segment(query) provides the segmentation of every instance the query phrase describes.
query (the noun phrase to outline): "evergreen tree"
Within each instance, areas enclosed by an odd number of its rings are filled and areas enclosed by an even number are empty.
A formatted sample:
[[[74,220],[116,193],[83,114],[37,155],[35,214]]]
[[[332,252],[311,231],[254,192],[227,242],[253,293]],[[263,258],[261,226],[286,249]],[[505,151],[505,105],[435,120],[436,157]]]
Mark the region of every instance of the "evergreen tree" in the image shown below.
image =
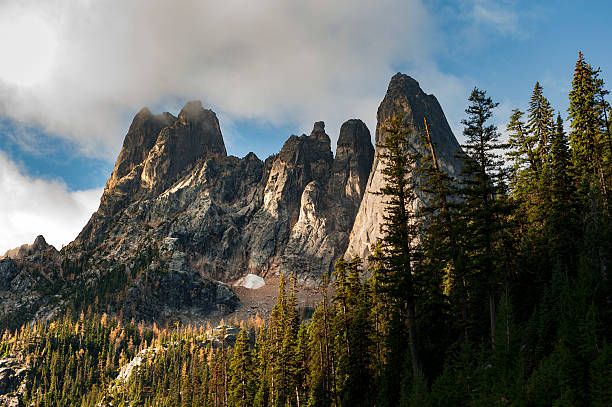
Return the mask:
[[[554,129],[554,123],[553,118],[554,112],[549,102],[543,95],[543,87],[536,81],[532,95],[528,112],[527,130],[531,135],[536,144],[533,152],[537,165],[541,166],[548,159],[548,151],[550,144],[550,139]]]
[[[249,407],[253,405],[255,390],[253,362],[247,335],[245,330],[241,330],[236,340],[234,347],[229,369],[230,378],[229,401],[229,405],[235,407]]]
[[[283,394],[281,400],[283,400],[281,405],[295,405],[299,404],[299,392],[300,384],[298,381],[302,363],[298,349],[298,336],[300,324],[299,317],[297,312],[296,283],[296,278],[294,274],[292,277],[292,285],[290,295],[287,300],[286,319],[286,323],[283,337],[282,352],[279,356],[280,363],[285,367],[284,391],[278,393]]]
[[[522,120],[524,113],[518,109],[514,109],[507,127],[509,134],[508,146],[510,150],[506,153],[513,165],[513,186],[516,190],[515,184],[528,181],[523,179],[525,175],[532,177],[538,173],[538,164],[535,151],[537,140],[533,135],[529,133],[526,123]]]
[[[269,377],[270,399],[273,406],[284,406],[287,394],[287,367],[284,358],[283,346],[288,319],[287,316],[287,302],[285,277],[281,274],[279,285],[277,301],[272,311],[269,323],[267,340],[269,348],[269,356],[270,372]]]
[[[361,281],[361,259],[357,255],[348,263],[341,257],[336,264],[334,287],[337,289],[334,298],[336,309],[333,327],[336,333],[335,337],[337,368],[336,378],[341,405],[346,406],[370,406],[373,400],[368,396],[372,394],[371,378],[373,373],[371,369],[372,337],[373,330],[369,314],[371,306],[369,293]]]
[[[420,351],[423,374],[427,378],[439,374],[444,360],[444,355],[436,351],[447,346],[449,341],[454,341],[457,333],[467,328],[467,294],[465,288],[465,270],[463,266],[463,246],[458,232],[459,228],[457,213],[457,180],[449,176],[439,165],[436,153],[436,148],[429,134],[429,129],[425,120],[425,133],[422,138],[425,152],[422,157],[416,172],[421,180],[420,188],[423,204],[417,213],[421,224],[420,239],[420,250],[416,253],[414,266],[416,275],[415,286],[417,291],[416,300],[417,328],[420,341]]]
[[[258,386],[254,401],[254,407],[264,407],[268,405],[269,399],[268,373],[269,371],[269,344],[265,336],[265,327],[261,327],[257,335],[256,346],[255,344],[257,368],[255,377]]]
[[[608,126],[605,119],[605,112],[607,105],[604,98],[607,92],[603,88],[603,82],[599,77],[600,70],[593,69],[585,60],[581,51],[575,68],[570,97],[569,115],[571,128],[570,137],[573,165],[583,195],[588,196],[588,189],[595,190],[596,195],[591,198],[595,204],[602,206],[604,210],[608,210],[608,197],[610,186],[610,159],[612,145],[609,141]]]
[[[327,286],[327,279],[324,275],[320,293],[321,295],[321,300],[312,317],[312,320],[308,326],[309,360],[308,379],[309,394],[308,405],[315,407],[327,407],[332,405],[336,400],[334,345],[331,329],[331,322],[333,317],[329,302]]]
[[[551,143],[550,159],[551,167],[550,200],[550,208],[547,215],[549,222],[548,240],[550,245],[552,255],[555,260],[555,267],[566,276],[576,265],[576,249],[575,242],[579,240],[580,230],[576,216],[576,208],[574,184],[572,175],[571,160],[568,142],[563,125],[563,120],[558,113],[555,131]],[[567,236],[573,236],[573,239],[568,239]]]
[[[500,281],[499,253],[498,246],[502,224],[501,219],[506,209],[500,195],[502,167],[502,162],[497,151],[506,147],[499,140],[499,133],[494,125],[486,124],[492,115],[493,108],[498,107],[485,92],[475,88],[469,97],[470,105],[466,110],[468,118],[463,120],[466,142],[463,146],[465,154],[462,175],[461,197],[463,201],[460,210],[466,230],[464,231],[469,246],[465,248],[469,255],[469,265],[471,277],[470,287],[476,297],[483,288],[488,299],[490,336],[492,345],[495,337],[496,297],[496,288]]]
[[[417,162],[417,154],[408,144],[407,138],[409,131],[402,122],[402,117],[398,116],[391,119],[384,128],[386,136],[379,146],[379,157],[383,165],[382,173],[385,183],[379,193],[386,197],[386,205],[382,229],[384,236],[381,240],[382,248],[379,257],[373,260],[379,263],[378,276],[379,286],[390,300],[395,310],[394,314],[406,327],[413,376],[417,376],[421,369],[418,351],[418,343],[416,330],[415,297],[415,285],[413,271],[414,244],[417,236],[416,216],[410,207],[415,198],[415,184],[412,174]]]

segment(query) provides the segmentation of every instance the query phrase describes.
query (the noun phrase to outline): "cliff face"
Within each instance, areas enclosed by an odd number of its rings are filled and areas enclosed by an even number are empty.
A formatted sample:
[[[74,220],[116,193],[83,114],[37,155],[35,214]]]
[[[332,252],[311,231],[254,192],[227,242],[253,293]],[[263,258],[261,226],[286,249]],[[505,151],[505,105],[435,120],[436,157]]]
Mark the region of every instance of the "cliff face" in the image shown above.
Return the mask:
[[[426,119],[430,135],[435,148],[437,158],[441,169],[454,176],[459,175],[462,163],[459,157],[461,149],[435,96],[425,94],[416,80],[404,74],[398,73],[392,78],[385,96],[378,109],[377,116],[377,125],[375,138],[377,146],[385,140],[386,133],[383,129],[386,121],[395,116],[401,115],[403,125],[411,129],[409,145],[424,152],[424,147],[418,140],[419,135],[425,133],[424,119]],[[358,212],[351,230],[346,256],[360,255],[363,259],[368,257],[372,248],[381,237],[381,226],[384,222],[383,217],[385,205],[385,200],[384,196],[376,194],[384,185],[384,179],[381,171],[384,165],[380,160],[377,151]],[[413,209],[418,208],[422,203],[418,198],[412,203]]]
[[[0,281],[0,296],[4,301],[0,314],[0,329],[8,322],[49,317],[66,307],[81,309],[93,306],[100,311],[149,320],[176,318],[195,320],[232,311],[240,304],[228,284],[252,273],[266,278],[280,273],[297,275],[299,282],[316,285],[324,274],[330,274],[338,257],[358,254],[365,258],[380,235],[384,202],[378,191],[382,185],[381,164],[374,151],[369,130],[361,120],[351,118],[341,126],[335,157],[323,122],[316,122],[310,135],[290,136],[279,153],[262,161],[252,153],[242,158],[227,155],[217,116],[198,102],[188,102],[176,117],[168,113],[153,115],[146,107],[135,116],[97,210],[75,240],[60,253],[50,249],[37,239],[36,250],[24,246],[19,259],[5,259],[0,262],[0,274],[6,282]],[[416,81],[399,73],[393,77],[386,95],[378,110],[377,141],[384,140],[383,122],[402,112],[405,124],[420,133],[426,116],[441,166],[453,175],[461,165],[454,156],[459,147],[434,96],[424,94]],[[413,146],[420,149],[414,135]]]

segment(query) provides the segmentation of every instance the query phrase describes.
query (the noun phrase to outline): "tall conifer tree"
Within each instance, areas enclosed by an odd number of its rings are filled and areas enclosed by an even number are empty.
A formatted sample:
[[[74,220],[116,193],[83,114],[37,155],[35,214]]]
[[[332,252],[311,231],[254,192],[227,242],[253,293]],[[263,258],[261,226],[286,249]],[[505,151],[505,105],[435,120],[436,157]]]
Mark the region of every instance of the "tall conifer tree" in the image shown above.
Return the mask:
[[[472,290],[484,289],[488,298],[490,335],[492,343],[495,337],[496,299],[496,288],[499,283],[499,260],[497,248],[501,224],[500,219],[504,210],[500,197],[500,188],[503,184],[500,174],[502,174],[502,163],[498,151],[507,146],[499,142],[499,134],[495,125],[487,123],[492,116],[493,109],[498,106],[484,91],[474,88],[469,98],[470,104],[466,111],[468,118],[463,120],[466,142],[463,146],[465,152],[461,192],[463,203],[460,210],[466,225],[469,243],[467,249],[470,253],[469,266],[472,271]]]
[[[418,161],[417,154],[408,144],[407,136],[410,130],[403,124],[401,115],[390,119],[385,127],[386,137],[379,147],[379,157],[383,165],[382,172],[385,182],[379,193],[387,198],[384,218],[381,256],[375,260],[379,263],[378,274],[379,283],[384,292],[395,306],[396,317],[404,321],[408,335],[410,357],[413,376],[417,376],[421,370],[418,352],[415,307],[415,285],[413,272],[414,246],[417,235],[417,227],[415,215],[410,206],[415,198],[415,183],[413,177],[413,171]]]
[[[604,97],[607,93],[603,88],[603,82],[599,77],[600,71],[594,69],[585,60],[581,51],[576,63],[570,96],[569,116],[571,129],[570,136],[573,164],[579,184],[584,196],[589,196],[588,189],[596,191],[595,203],[603,206],[603,210],[608,211],[610,183],[610,159],[612,144],[607,133],[608,124],[604,116],[606,105]]]

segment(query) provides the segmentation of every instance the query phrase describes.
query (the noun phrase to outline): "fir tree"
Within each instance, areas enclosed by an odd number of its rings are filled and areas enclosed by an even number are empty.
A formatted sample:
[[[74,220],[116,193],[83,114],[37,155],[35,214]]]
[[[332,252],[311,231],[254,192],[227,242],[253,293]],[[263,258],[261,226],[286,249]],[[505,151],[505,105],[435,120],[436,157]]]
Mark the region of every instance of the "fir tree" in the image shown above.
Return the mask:
[[[541,165],[548,159],[548,151],[550,144],[550,139],[554,129],[553,110],[549,102],[543,95],[543,87],[536,81],[532,95],[528,112],[527,132],[532,136],[535,143],[535,147],[533,151],[537,165]]]
[[[229,405],[235,407],[249,407],[253,405],[255,390],[253,362],[246,332],[245,330],[241,330],[236,340],[231,358],[229,370],[230,378]]]
[[[413,272],[413,266],[414,244],[417,234],[415,215],[410,207],[415,197],[415,184],[412,178],[412,172],[417,162],[417,154],[409,147],[407,138],[409,131],[402,122],[402,117],[391,118],[385,127],[386,136],[383,142],[378,146],[380,150],[379,157],[383,165],[382,173],[385,183],[379,193],[386,197],[386,203],[384,219],[381,257],[374,260],[379,262],[378,277],[380,285],[384,292],[396,307],[396,313],[404,322],[407,330],[412,370],[414,377],[420,372],[420,366],[416,328],[415,301],[415,286]]]
[[[488,299],[490,336],[492,345],[495,337],[496,297],[496,288],[500,279],[499,260],[497,248],[502,216],[505,209],[500,198],[502,162],[497,151],[507,146],[499,142],[499,134],[495,125],[487,124],[492,115],[493,109],[498,106],[485,92],[475,88],[469,98],[470,104],[466,111],[468,118],[463,120],[466,142],[463,146],[465,152],[462,176],[461,196],[463,200],[460,210],[466,228],[465,233],[469,242],[466,251],[470,252],[469,265],[472,276],[471,289],[477,291],[484,287]]]
[[[570,137],[573,164],[580,187],[584,196],[589,189],[593,189],[597,192],[595,198],[607,211],[608,205],[608,196],[610,185],[610,157],[612,145],[607,133],[608,126],[604,114],[607,107],[604,98],[606,92],[603,88],[603,82],[599,77],[600,71],[593,69],[585,60],[581,51],[575,69],[570,96],[569,116],[571,128]]]
[[[556,128],[551,141],[550,159],[551,167],[550,200],[550,208],[547,215],[549,222],[548,238],[552,255],[555,260],[555,267],[566,276],[575,266],[575,243],[581,235],[577,224],[574,182],[572,175],[571,160],[568,142],[563,125],[563,121],[560,114],[557,114]],[[574,236],[574,239],[568,239],[567,236]]]
[[[320,290],[321,298],[320,302],[313,315],[308,330],[309,354],[308,385],[310,389],[308,402],[308,406],[325,407],[331,406],[336,400],[334,345],[333,338],[331,330],[332,312],[329,302],[327,286],[328,283],[325,275]]]

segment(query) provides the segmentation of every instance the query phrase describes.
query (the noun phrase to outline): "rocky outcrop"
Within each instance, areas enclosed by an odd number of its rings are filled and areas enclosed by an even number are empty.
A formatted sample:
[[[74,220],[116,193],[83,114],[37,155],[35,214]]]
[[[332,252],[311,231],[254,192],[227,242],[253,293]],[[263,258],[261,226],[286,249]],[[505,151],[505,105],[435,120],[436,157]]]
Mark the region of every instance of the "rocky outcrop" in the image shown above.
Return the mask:
[[[202,108],[201,102],[193,101],[186,104],[179,114],[177,121],[161,130],[155,144],[144,162],[141,178],[141,187],[149,190],[153,193],[160,193],[175,182],[178,178],[194,166],[199,160],[211,157],[226,157],[226,151],[218,120],[214,112]]]
[[[4,259],[0,260],[0,291],[6,291],[10,289],[12,281],[18,273],[17,267],[14,261],[9,257]]]
[[[26,364],[15,358],[2,358],[0,361],[0,406],[5,407],[19,407],[23,405],[22,401],[27,389],[27,376],[28,368]]]
[[[351,229],[364,192],[367,179],[372,163],[374,152],[369,131],[363,121],[352,119],[343,124],[340,131],[336,152],[327,183],[322,180],[313,180],[304,189],[301,197],[299,217],[293,228],[282,259],[281,271],[288,272],[300,271],[301,280],[313,279],[317,282],[323,273],[331,271],[336,260],[341,257],[348,243],[348,231]]]
[[[39,234],[36,238],[32,244],[24,244],[16,248],[8,250],[3,256],[0,256],[0,260],[7,258],[16,259],[21,259],[25,257],[29,256],[35,253],[42,254],[46,252],[55,253],[57,252],[54,246],[48,244],[43,236]]]
[[[287,267],[287,259],[299,253],[291,248],[292,233],[298,228],[299,216],[305,202],[303,195],[308,194],[307,187],[313,183],[327,185],[333,161],[330,139],[325,132],[323,122],[316,122],[309,136],[304,135],[300,137],[293,135],[285,143],[279,154],[274,157],[264,190],[263,204],[249,228],[252,236],[250,248],[251,256],[247,267],[252,273],[266,275],[271,272],[294,272],[301,273],[309,271],[305,269]]]
[[[458,176],[463,162],[458,158],[461,149],[449,126],[444,114],[435,96],[425,94],[416,80],[404,74],[398,73],[392,78],[385,96],[378,109],[376,134],[375,138],[377,145],[384,141],[386,134],[384,127],[385,123],[392,117],[401,115],[404,126],[412,130],[409,135],[410,139],[409,143],[414,149],[425,149],[419,140],[419,136],[425,132],[424,119],[427,119],[428,129],[435,148],[440,167],[451,175]],[[379,158],[378,150],[367,182],[366,189],[350,235],[350,240],[346,254],[347,258],[357,254],[363,258],[367,258],[374,244],[382,237],[381,228],[385,206],[385,200],[384,196],[376,194],[384,184],[382,172],[383,164]],[[415,210],[421,203],[418,198],[412,204]]]
[[[178,119],[168,112],[158,115],[153,115],[148,108],[144,108],[136,114],[125,137],[122,149],[116,163],[115,168],[106,186],[106,191],[114,189],[119,181],[127,175],[136,167],[145,161],[156,142],[159,133],[163,128],[169,126]]]

